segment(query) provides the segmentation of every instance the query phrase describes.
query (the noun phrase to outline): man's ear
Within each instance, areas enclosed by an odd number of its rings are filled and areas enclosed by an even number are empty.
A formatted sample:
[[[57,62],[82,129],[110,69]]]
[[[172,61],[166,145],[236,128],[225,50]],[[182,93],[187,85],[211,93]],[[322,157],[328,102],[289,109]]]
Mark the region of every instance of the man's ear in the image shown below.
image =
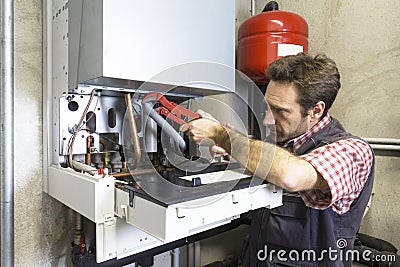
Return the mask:
[[[323,114],[325,109],[325,103],[323,101],[319,101],[310,111],[310,113],[309,113],[311,121],[319,121]]]

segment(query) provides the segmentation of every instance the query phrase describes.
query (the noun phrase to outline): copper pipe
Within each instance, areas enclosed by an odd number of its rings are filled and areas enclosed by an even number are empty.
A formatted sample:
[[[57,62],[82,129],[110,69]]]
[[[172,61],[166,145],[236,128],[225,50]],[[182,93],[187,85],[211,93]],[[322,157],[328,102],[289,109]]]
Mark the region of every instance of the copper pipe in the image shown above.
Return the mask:
[[[91,165],[91,155],[90,151],[92,138],[89,134],[86,141],[87,147],[87,153],[85,155],[85,164],[90,165]]]
[[[129,119],[130,128],[133,140],[134,145],[135,157],[135,162],[131,169],[135,169],[138,165],[141,159],[141,153],[139,140],[137,130],[136,123],[135,121],[133,112],[131,95],[128,93],[129,94],[125,94],[125,99],[127,110],[128,119]]]
[[[116,178],[126,177],[136,175],[148,174],[158,172],[154,169],[142,169],[144,170],[140,170],[129,172],[112,173],[108,174]]]

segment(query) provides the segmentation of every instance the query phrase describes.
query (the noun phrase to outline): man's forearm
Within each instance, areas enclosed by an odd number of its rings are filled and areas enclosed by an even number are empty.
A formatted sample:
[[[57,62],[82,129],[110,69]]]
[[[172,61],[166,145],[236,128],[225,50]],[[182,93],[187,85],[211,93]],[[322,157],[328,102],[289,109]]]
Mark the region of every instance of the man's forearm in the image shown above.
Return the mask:
[[[251,139],[234,130],[220,126],[214,128],[211,134],[213,140],[228,152],[228,153],[257,177],[268,181],[290,191],[298,191],[310,189],[326,188],[327,184],[323,179],[316,171],[311,164],[287,151],[270,143],[264,142],[257,140]]]
[[[217,144],[223,148],[234,158],[251,172],[260,178],[267,179],[267,178],[274,155],[275,149],[274,145],[251,139],[234,130],[220,126],[220,127],[213,129],[212,138]]]

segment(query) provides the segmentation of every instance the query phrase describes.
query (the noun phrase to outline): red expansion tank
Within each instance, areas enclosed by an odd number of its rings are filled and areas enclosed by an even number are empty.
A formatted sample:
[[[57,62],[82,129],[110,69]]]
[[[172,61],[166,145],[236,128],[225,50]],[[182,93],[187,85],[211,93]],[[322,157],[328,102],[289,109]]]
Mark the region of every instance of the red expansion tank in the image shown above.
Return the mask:
[[[261,13],[252,17],[247,20],[239,27],[238,36],[238,64],[237,68],[244,73],[256,83],[260,85],[267,84],[268,80],[265,77],[264,73],[268,65],[274,61],[286,55],[295,54],[302,52],[308,53],[308,24],[302,17],[294,13],[276,10]]]

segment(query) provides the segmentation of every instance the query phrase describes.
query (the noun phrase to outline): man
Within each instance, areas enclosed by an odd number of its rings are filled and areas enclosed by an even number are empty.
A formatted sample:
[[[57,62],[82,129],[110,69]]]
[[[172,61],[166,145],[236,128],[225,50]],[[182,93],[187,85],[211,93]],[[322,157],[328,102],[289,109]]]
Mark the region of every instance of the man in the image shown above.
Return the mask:
[[[198,119],[180,127],[194,142],[199,143],[206,139],[211,139],[257,176],[284,189],[283,206],[271,210],[264,208],[250,212],[251,220],[250,234],[242,254],[242,266],[351,266],[353,243],[372,189],[374,170],[374,158],[372,150],[366,142],[346,132],[337,120],[331,117],[328,112],[334,101],[340,87],[340,76],[334,61],[323,55],[311,56],[302,53],[277,60],[268,67],[266,74],[270,80],[265,95],[265,100],[270,108],[266,113],[263,123],[276,135],[277,146],[271,143],[250,139],[232,129],[207,118]]]

